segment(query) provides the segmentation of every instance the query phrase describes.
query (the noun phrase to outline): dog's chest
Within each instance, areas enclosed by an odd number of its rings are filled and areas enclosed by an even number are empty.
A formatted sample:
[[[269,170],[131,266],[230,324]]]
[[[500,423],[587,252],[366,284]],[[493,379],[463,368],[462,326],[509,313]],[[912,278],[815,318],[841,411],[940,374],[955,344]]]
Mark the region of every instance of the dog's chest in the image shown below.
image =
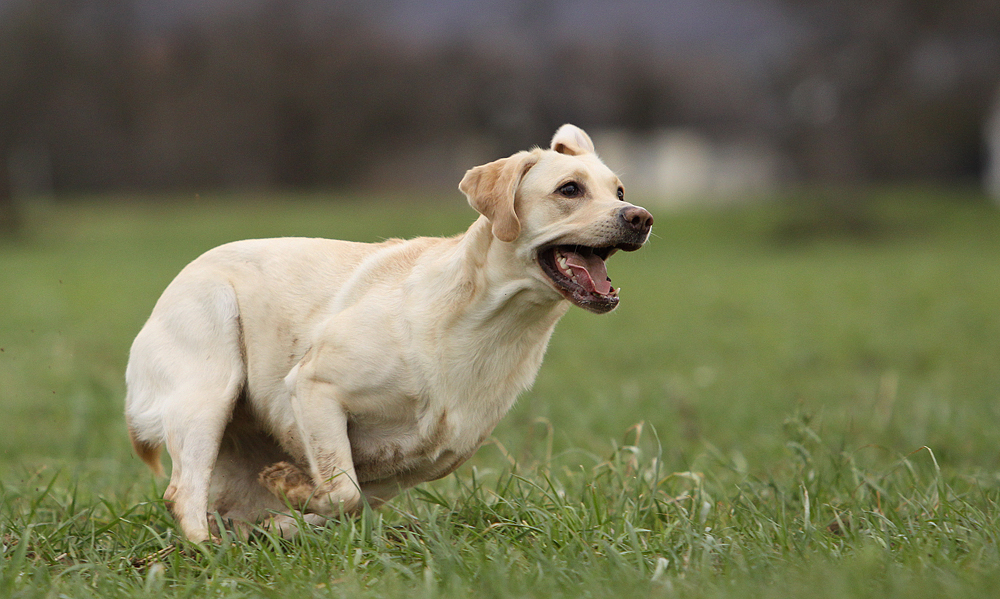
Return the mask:
[[[383,395],[378,394],[379,389],[359,389],[351,398],[352,409],[348,425],[354,467],[360,484],[393,480],[404,487],[439,478],[451,472],[474,453],[509,409],[520,391],[529,386],[540,364],[544,344],[535,344],[529,351],[514,355],[510,352],[494,351],[487,356],[451,355],[457,352],[438,350],[449,358],[436,363],[434,371],[441,374],[431,376],[411,363],[400,370],[407,375],[396,377],[404,391]]]
[[[453,470],[472,455],[492,429],[495,423],[477,422],[441,408],[420,418],[401,421],[387,421],[376,418],[356,419],[349,421],[348,432],[351,442],[353,462],[359,483],[377,482],[392,478],[404,478],[412,484],[441,477]]]

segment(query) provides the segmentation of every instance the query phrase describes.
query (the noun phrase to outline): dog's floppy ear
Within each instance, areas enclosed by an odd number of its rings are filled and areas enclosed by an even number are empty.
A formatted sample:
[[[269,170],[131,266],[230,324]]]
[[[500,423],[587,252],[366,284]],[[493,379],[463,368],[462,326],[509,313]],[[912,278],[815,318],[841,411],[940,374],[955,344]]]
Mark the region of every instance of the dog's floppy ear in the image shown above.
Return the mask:
[[[537,162],[538,158],[535,154],[526,151],[468,170],[458,187],[466,195],[471,206],[490,220],[494,236],[502,241],[511,242],[517,238],[520,232],[520,223],[515,211],[514,203],[516,191],[524,174]]]
[[[553,137],[550,145],[551,149],[559,153],[570,155],[578,155],[595,152],[594,144],[586,132],[572,124],[565,124],[556,131]]]

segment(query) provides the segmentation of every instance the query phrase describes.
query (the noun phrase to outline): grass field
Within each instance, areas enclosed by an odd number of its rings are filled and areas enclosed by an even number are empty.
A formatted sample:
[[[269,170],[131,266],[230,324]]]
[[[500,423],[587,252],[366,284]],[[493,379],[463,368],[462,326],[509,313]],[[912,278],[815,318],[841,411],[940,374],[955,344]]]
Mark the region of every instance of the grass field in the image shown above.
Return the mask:
[[[821,202],[780,202],[726,211],[657,212],[653,238],[645,250],[611,259],[610,275],[623,289],[620,310],[603,318],[575,309],[560,323],[537,381],[475,457],[452,477],[409,491],[384,509],[337,522],[288,542],[269,537],[202,547],[180,541],[160,498],[164,485],[131,456],[121,416],[127,349],[163,288],[183,265],[213,245],[244,237],[303,235],[374,241],[388,237],[458,233],[474,218],[457,194],[447,203],[390,204],[375,198],[195,198],[164,204],[102,198],[28,208],[24,234],[0,245],[0,597],[563,597],[990,597],[1000,583],[1000,212],[972,193],[890,189],[872,193],[863,212]]]

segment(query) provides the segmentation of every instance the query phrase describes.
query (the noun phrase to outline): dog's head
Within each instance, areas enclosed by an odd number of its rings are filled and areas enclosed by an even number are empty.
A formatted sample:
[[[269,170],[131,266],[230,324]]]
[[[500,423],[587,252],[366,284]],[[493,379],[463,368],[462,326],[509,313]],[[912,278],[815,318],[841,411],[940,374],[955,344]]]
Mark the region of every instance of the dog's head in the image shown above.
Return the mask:
[[[489,220],[495,237],[514,246],[515,252],[526,261],[535,276],[552,290],[580,307],[596,313],[605,313],[614,309],[620,301],[607,273],[605,262],[616,250],[633,251],[639,249],[649,237],[653,219],[648,211],[624,201],[624,188],[620,180],[597,156],[591,138],[582,130],[567,123],[555,133],[549,149],[527,151],[468,170],[459,187],[473,207]]]

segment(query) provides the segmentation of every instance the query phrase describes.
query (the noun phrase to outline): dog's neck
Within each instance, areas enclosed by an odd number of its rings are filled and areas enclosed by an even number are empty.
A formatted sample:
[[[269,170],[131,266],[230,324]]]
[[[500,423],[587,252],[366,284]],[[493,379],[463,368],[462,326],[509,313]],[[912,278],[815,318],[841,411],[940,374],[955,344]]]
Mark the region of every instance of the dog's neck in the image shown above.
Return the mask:
[[[569,309],[569,303],[556,294],[541,281],[528,273],[533,257],[520,255],[516,242],[510,243],[501,241],[493,235],[490,221],[481,216],[459,239],[458,250],[459,275],[456,279],[458,285],[472,292],[470,305],[477,317],[489,320],[499,316],[517,319],[520,326],[530,326],[536,323],[550,328]]]
[[[439,317],[431,320],[442,331],[450,331],[450,336],[458,335],[483,341],[484,347],[494,346],[499,351],[518,353],[539,345],[543,348],[556,323],[570,307],[570,303],[563,299],[538,278],[530,274],[530,256],[518,256],[516,243],[506,243],[494,238],[488,219],[480,218],[464,233],[447,241],[450,249],[440,254],[440,259],[413,273],[430,292],[424,296],[420,310],[433,310]],[[521,359],[510,354],[512,360]]]
[[[436,320],[436,332],[422,331],[436,340],[438,371],[458,376],[465,381],[452,380],[443,388],[463,390],[454,399],[450,409],[481,412],[476,421],[486,423],[490,429],[510,407],[516,397],[533,383],[556,323],[570,307],[570,303],[546,288],[545,283],[527,273],[521,261],[529,258],[517,258],[517,244],[501,242],[493,236],[489,221],[482,217],[462,235],[452,238],[454,245],[433,268],[435,280],[440,284],[439,291],[428,306],[446,316]]]

